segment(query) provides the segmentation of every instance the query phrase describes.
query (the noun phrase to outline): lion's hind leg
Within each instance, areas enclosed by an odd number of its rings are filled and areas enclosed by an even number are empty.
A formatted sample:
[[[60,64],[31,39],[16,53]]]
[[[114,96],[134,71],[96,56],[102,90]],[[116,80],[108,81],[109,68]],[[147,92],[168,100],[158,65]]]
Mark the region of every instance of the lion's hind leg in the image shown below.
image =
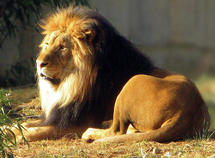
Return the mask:
[[[106,129],[100,129],[90,128],[85,131],[82,136],[82,139],[90,143],[94,141],[94,140],[101,139],[107,137],[119,135],[126,134],[127,130],[129,126],[129,119],[128,121],[127,117],[121,116],[120,111],[120,104],[116,103],[119,101],[117,100],[116,99],[115,108],[114,106],[113,122],[110,128]],[[133,130],[135,129],[133,128],[129,128]],[[122,110],[121,111],[122,113]]]
[[[123,132],[121,132],[117,130],[114,130],[113,127],[108,129],[103,129],[89,128],[84,132],[82,136],[82,140],[86,141],[86,142],[90,143],[98,139],[101,139],[107,137],[121,135],[126,133]],[[126,132],[128,134],[140,132],[136,129],[131,125],[130,125]]]
[[[174,118],[173,116],[172,118],[167,120],[157,129],[146,130],[142,131],[132,130],[131,129],[132,133],[128,134],[129,133],[129,129],[126,135],[125,133],[120,134],[120,132],[116,133],[112,133],[108,135],[103,134],[101,138],[94,141],[94,143],[99,143],[103,142],[114,143],[134,142],[147,141],[166,142],[169,141],[178,140],[184,138],[189,128],[187,128],[187,124],[189,120],[186,118],[182,118],[182,115],[180,114],[176,114]],[[101,133],[105,131],[97,130],[97,131],[93,129],[92,131],[94,132],[92,136],[93,137],[98,134],[98,131],[101,132]]]
[[[186,133],[186,124],[178,124],[178,119],[177,121],[173,119],[174,120],[169,120],[163,124],[160,128],[152,130],[138,132],[136,133],[124,134],[116,136],[104,137],[106,138],[99,139],[93,142],[96,143],[106,142],[111,143],[118,143],[133,142],[148,141],[165,142],[169,141],[178,140],[184,137]]]
[[[113,123],[111,127],[107,129],[103,129],[89,128],[84,132],[82,136],[82,140],[83,140],[89,143],[93,142],[95,140],[107,137],[114,136],[118,135],[125,134],[128,126],[124,126],[124,123],[119,124],[121,123],[117,122],[119,121],[113,120]]]

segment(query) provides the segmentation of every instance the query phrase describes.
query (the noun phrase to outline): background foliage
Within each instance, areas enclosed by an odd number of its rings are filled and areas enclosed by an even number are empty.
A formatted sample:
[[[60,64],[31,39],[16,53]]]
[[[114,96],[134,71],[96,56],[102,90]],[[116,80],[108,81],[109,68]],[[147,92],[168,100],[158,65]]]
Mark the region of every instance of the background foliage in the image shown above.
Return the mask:
[[[88,5],[88,1],[86,0],[1,0],[0,3],[0,46],[8,36],[15,36],[16,32],[22,27],[24,27],[27,25],[33,26],[37,23],[41,16],[41,9],[45,6],[47,6],[51,8],[51,9],[55,9],[57,7],[63,7],[67,6],[72,3],[75,5]]]

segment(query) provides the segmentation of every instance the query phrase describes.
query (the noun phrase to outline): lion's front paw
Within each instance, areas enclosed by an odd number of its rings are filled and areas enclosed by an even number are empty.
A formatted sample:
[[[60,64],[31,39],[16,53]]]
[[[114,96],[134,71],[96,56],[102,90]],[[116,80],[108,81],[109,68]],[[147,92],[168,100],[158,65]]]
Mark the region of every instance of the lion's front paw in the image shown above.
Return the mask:
[[[26,132],[27,132],[25,128],[20,129],[17,127],[13,127],[11,130],[13,133],[15,137],[17,143],[24,143],[22,142],[26,143],[26,139],[25,138]]]
[[[23,136],[21,132],[22,129],[21,129],[17,126],[12,127],[4,126],[0,128],[4,135],[6,135],[6,137],[10,138],[11,141],[15,143],[19,143],[23,141]]]
[[[83,140],[89,143],[93,142],[95,140],[105,137],[106,133],[106,130],[102,129],[89,128],[83,133],[82,137],[82,141]]]

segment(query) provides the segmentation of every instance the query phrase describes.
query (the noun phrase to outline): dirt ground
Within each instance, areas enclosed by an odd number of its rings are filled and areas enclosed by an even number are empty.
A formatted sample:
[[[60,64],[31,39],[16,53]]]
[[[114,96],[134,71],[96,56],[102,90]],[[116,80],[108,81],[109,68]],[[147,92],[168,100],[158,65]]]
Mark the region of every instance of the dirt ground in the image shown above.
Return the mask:
[[[46,140],[35,142],[30,143],[30,146],[24,145],[19,145],[17,149],[13,152],[17,158],[21,157],[30,158],[73,158],[78,157],[101,158],[108,157],[106,158],[119,157],[134,157],[153,158],[166,157],[164,158],[172,157],[170,158],[177,157],[185,157],[189,158],[193,157],[202,158],[208,157],[213,158],[215,157],[215,140],[205,141],[207,140],[190,140],[178,142],[172,142],[164,144],[153,142],[130,143],[124,144],[123,143],[119,144],[97,144],[99,145],[92,144],[88,144],[83,142],[79,139],[74,140],[63,138],[59,140]]]

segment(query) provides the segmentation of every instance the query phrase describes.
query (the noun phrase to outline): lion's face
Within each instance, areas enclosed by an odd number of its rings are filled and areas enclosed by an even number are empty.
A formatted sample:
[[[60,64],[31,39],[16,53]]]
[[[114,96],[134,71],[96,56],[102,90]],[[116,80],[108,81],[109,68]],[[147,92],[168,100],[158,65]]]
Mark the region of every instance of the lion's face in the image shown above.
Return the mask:
[[[60,31],[56,31],[54,32],[46,35],[41,45],[41,51],[38,57],[36,62],[37,64],[37,73],[41,80],[42,79],[47,80],[55,84],[56,84],[63,79],[62,78],[66,75],[66,69],[71,72],[73,67],[72,66],[72,46],[71,37],[69,34],[58,32]],[[70,66],[67,65],[69,64]],[[69,68],[70,70],[67,69]]]

